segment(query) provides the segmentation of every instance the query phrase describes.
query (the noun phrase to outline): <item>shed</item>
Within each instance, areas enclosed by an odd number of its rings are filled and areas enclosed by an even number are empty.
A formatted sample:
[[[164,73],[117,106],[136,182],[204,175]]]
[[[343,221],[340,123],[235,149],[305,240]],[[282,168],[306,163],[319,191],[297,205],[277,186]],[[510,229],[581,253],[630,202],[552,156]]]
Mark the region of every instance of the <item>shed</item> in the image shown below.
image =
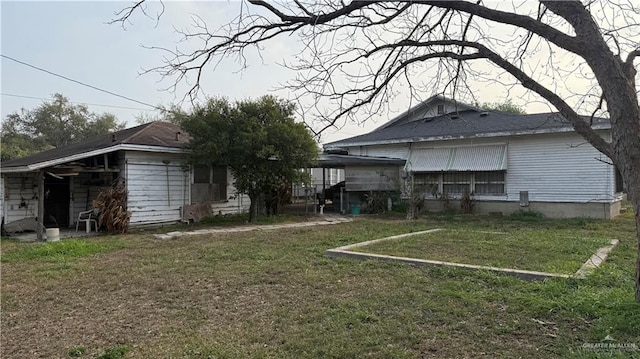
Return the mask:
[[[40,220],[40,225],[60,227],[75,226],[79,212],[91,209],[92,203],[102,188],[108,187],[117,182],[125,183],[128,193],[127,209],[132,212],[130,226],[181,221],[184,206],[205,201],[211,204],[214,213],[231,213],[247,211],[249,200],[241,196],[228,199],[235,191],[231,174],[225,167],[217,168],[215,176],[211,175],[213,168],[197,169],[187,166],[185,145],[189,142],[189,136],[176,125],[164,122],[152,122],[105,135],[96,136],[88,140],[56,148],[23,158],[3,162],[0,167],[3,195],[2,215],[6,224],[27,219]],[[194,194],[193,188],[204,183],[210,191],[198,189],[199,196]]]

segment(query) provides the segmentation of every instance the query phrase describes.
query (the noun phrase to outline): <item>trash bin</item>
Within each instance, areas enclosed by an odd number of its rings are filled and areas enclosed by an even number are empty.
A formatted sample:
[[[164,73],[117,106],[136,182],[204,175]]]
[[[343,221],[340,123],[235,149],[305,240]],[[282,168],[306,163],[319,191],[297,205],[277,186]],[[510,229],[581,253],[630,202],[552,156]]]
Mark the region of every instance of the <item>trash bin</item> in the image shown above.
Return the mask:
[[[359,215],[360,213],[361,208],[360,204],[355,204],[351,206],[351,214],[354,215]]]

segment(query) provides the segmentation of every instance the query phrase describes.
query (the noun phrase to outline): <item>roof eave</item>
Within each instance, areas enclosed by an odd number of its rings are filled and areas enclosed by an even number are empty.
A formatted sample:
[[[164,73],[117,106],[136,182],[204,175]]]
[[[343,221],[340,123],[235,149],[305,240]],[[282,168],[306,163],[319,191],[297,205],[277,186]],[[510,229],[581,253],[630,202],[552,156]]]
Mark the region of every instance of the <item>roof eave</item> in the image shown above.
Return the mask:
[[[543,129],[535,130],[509,131],[491,132],[475,134],[457,135],[432,136],[428,137],[420,137],[402,138],[386,140],[367,141],[342,142],[338,141],[333,143],[325,144],[322,148],[329,149],[346,147],[361,146],[398,144],[418,142],[424,142],[461,139],[480,138],[515,136],[540,134],[559,133],[576,132],[572,127],[564,127],[562,128]],[[594,125],[593,130],[610,130],[610,124]]]
[[[50,160],[36,163],[29,165],[13,167],[0,167],[0,173],[9,173],[32,172],[45,168],[65,163],[120,150],[132,150],[150,152],[158,152],[182,154],[188,152],[184,148],[144,145],[121,144],[96,150]]]

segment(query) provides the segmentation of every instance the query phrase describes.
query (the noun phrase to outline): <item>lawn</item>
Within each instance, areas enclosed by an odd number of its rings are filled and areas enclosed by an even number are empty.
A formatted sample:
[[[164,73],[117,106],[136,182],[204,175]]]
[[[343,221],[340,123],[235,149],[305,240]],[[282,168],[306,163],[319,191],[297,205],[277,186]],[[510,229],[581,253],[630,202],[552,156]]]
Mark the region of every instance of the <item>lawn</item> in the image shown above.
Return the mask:
[[[584,349],[585,344],[601,342],[608,334],[616,343],[640,345],[640,306],[633,301],[634,227],[630,216],[612,221],[561,221],[543,220],[523,221],[470,216],[428,217],[411,223],[382,217],[360,218],[350,223],[296,229],[207,235],[160,241],[145,233],[102,237],[49,244],[25,244],[3,239],[1,250],[2,271],[1,358],[247,358],[457,358],[625,357],[640,356],[639,350],[620,351]],[[529,282],[498,274],[451,268],[416,267],[405,264],[325,258],[324,250],[357,242],[431,228],[446,228],[461,231],[566,231],[583,238],[616,238],[620,240],[605,265],[586,280],[563,279]]]
[[[516,231],[504,232],[449,229],[437,232],[378,242],[370,245],[354,248],[355,251],[404,257],[488,266],[566,274],[574,274],[599,248],[609,244],[611,238],[602,235],[594,237],[588,233],[581,233],[571,229],[520,229]]]

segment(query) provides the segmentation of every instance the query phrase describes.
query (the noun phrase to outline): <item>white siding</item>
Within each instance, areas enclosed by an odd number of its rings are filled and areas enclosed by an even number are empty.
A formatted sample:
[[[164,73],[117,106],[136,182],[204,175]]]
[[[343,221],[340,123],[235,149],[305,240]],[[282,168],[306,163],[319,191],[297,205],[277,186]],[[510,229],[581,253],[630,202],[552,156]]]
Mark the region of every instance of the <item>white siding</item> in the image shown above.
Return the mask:
[[[37,212],[38,205],[37,194],[37,177],[35,173],[26,173],[22,174],[4,174],[4,185],[3,204],[6,215],[5,219],[5,223],[10,223],[14,221],[23,219],[27,217],[35,217]]]
[[[249,212],[250,200],[247,194],[237,194],[234,184],[235,180],[230,170],[227,170],[227,194],[228,200],[223,202],[217,202],[212,204],[212,213],[215,215],[220,215]]]
[[[610,160],[590,145],[580,136],[574,133],[561,133],[520,136],[425,142],[412,144],[411,149],[486,145],[507,144],[507,166],[505,182],[506,196],[492,196],[491,200],[505,200],[518,202],[520,191],[529,191],[529,201],[575,203],[598,202],[612,203],[617,200],[614,191],[614,167],[607,164]],[[381,153],[379,145],[363,147],[362,151],[369,153]],[[399,145],[389,145],[390,151],[395,151]]]
[[[608,158],[599,152],[578,135],[573,133],[530,136],[515,138],[510,141],[508,149],[508,168],[506,178],[506,191],[509,200],[518,201],[520,191],[529,191],[529,201],[556,202],[614,202],[614,167],[604,162],[610,162]]]
[[[132,225],[177,221],[181,220],[181,209],[183,205],[189,203],[189,190],[190,180],[188,171],[183,171],[185,160],[179,155],[160,153],[126,151],[125,156],[124,172],[123,176],[128,190],[128,210],[132,213],[130,223]]]

